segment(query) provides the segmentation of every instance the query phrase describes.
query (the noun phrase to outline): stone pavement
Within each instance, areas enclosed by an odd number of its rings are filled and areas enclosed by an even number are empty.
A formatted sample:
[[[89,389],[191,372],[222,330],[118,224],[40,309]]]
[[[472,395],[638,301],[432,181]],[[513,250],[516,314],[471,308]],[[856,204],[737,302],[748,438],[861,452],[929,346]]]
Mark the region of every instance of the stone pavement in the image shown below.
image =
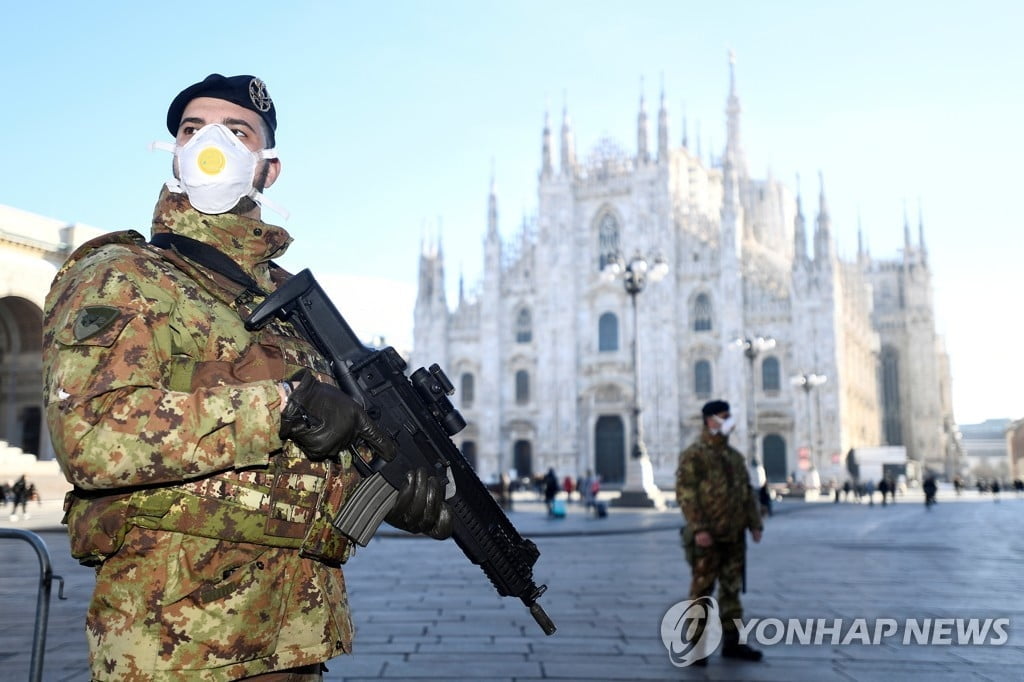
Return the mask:
[[[744,597],[745,619],[842,619],[844,637],[859,618],[871,627],[885,620],[922,622],[926,619],[1009,618],[1004,645],[902,644],[901,634],[871,646],[852,636],[852,643],[792,644],[761,645],[766,659],[758,664],[732,662],[715,654],[707,668],[673,667],[660,637],[661,617],[686,595],[689,573],[678,544],[679,512],[629,511],[613,508],[606,519],[595,519],[571,504],[567,519],[547,519],[539,502],[521,497],[510,517],[525,536],[535,539],[542,553],[534,577],[550,589],[540,600],[559,630],[546,638],[518,600],[497,597],[482,572],[465,560],[453,543],[389,535],[377,538],[345,567],[357,630],[354,655],[332,660],[327,681],[430,680],[531,681],[538,680],[929,680],[1018,680],[1024,659],[1024,538],[1021,534],[1024,500],[1004,493],[1000,501],[968,491],[960,498],[944,492],[935,508],[926,511],[917,492],[890,506],[784,501],[768,522],[763,543],[750,546],[749,591]],[[65,577],[68,601],[58,601],[55,583],[51,604],[43,680],[88,681],[82,621],[93,583],[92,573],[68,558],[66,537],[57,528],[59,505],[47,502],[27,521],[10,522],[4,509],[0,526],[35,527],[49,546],[56,573]],[[26,543],[0,539],[0,680],[27,680],[38,574],[36,555]]]

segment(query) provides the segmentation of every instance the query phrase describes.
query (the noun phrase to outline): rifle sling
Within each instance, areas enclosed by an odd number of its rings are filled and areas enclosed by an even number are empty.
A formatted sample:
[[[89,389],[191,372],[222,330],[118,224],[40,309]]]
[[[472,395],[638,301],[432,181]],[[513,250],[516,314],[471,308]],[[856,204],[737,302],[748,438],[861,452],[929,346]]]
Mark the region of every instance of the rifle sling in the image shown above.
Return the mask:
[[[243,287],[254,295],[266,296],[267,292],[231,258],[214,247],[197,240],[173,233],[160,233],[153,236],[150,243],[158,248],[167,249],[172,248],[185,257],[204,267],[220,274]]]

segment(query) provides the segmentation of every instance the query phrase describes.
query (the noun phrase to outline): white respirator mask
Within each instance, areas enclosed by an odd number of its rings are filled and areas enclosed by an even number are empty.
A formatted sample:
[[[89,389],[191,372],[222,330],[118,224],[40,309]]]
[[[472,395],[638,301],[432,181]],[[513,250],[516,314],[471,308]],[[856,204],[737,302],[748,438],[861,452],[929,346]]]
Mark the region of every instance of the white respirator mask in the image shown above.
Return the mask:
[[[718,429],[713,431],[713,433],[718,433],[724,436],[728,436],[734,429],[736,425],[736,421],[735,417],[730,415],[729,417],[723,420],[716,416],[715,418],[719,423]]]
[[[252,152],[226,126],[219,124],[210,124],[200,128],[185,145],[155,142],[150,147],[173,152],[177,161],[179,178],[170,179],[165,185],[172,192],[186,194],[193,207],[203,213],[214,214],[226,213],[236,206],[243,197],[249,197],[258,204],[267,206],[287,219],[288,212],[267,199],[254,186],[257,165],[261,160],[278,158],[274,148]]]

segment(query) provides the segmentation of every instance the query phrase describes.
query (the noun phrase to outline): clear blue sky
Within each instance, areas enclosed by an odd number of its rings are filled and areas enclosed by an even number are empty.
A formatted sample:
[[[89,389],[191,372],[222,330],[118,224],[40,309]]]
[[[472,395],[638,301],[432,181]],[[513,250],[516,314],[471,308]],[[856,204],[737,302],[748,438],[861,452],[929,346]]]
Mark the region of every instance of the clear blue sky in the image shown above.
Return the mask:
[[[146,150],[149,141],[170,139],[163,123],[168,102],[179,90],[213,72],[262,76],[278,105],[282,176],[269,195],[293,213],[286,226],[298,240],[283,263],[289,268],[384,279],[395,310],[408,311],[422,234],[442,233],[452,301],[461,269],[469,287],[479,278],[491,168],[497,176],[501,232],[513,237],[524,213],[535,212],[542,120],[548,108],[557,129],[564,101],[574,122],[578,155],[585,158],[599,137],[609,135],[633,151],[640,85],[653,119],[664,81],[674,144],[681,140],[684,113],[693,147],[699,130],[704,157],[723,146],[728,48],[735,51],[744,143],[754,175],[770,172],[792,185],[800,173],[806,213],[817,211],[817,171],[822,170],[840,253],[854,254],[858,218],[873,256],[895,256],[901,245],[905,204],[915,236],[920,203],[934,274],[939,326],[951,351],[956,416],[964,424],[992,417],[1024,417],[1019,325],[1011,321],[1024,289],[1019,182],[1024,149],[1023,41],[1024,3],[1014,2],[382,2],[269,2],[180,4],[100,1],[87,3],[3,3],[0,202],[66,221],[113,229],[146,228],[160,184],[169,176],[170,155]],[[407,339],[412,317],[404,312],[372,332]]]

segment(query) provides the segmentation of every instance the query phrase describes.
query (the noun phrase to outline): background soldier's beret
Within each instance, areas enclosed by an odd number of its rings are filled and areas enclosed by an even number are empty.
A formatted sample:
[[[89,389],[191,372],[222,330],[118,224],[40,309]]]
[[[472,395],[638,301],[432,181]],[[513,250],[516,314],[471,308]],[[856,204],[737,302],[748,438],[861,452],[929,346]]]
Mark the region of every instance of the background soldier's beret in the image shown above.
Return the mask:
[[[267,142],[268,147],[274,147],[277,121],[275,107],[264,82],[259,78],[249,75],[226,77],[219,74],[211,74],[202,81],[192,85],[180,92],[171,103],[167,115],[167,127],[172,136],[177,135],[183,112],[190,101],[198,97],[208,97],[225,100],[255,112],[265,121],[270,132],[270,138]]]
[[[730,411],[730,407],[728,402],[720,400],[714,400],[705,404],[702,409],[702,415],[706,418],[710,416],[721,414],[721,413]]]

